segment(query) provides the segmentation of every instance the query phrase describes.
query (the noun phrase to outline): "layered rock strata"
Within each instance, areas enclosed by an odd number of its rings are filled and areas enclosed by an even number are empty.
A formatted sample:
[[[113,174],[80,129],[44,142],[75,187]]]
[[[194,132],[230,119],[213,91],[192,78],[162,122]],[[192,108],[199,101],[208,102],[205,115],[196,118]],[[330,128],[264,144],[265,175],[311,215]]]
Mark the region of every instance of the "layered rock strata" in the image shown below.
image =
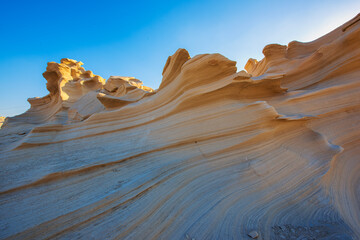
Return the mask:
[[[28,99],[32,106],[26,113],[6,120],[0,132],[0,239],[248,239],[252,236],[262,239],[360,239],[360,163],[358,159],[360,152],[360,15],[347,23],[313,42],[303,43],[294,41],[285,46],[274,44],[266,46],[263,51],[265,58],[259,61],[250,58],[243,71],[237,71],[236,63],[219,54],[202,54],[191,58],[185,49],[180,49],[168,59],[164,68],[162,83],[157,91],[143,86],[141,81],[131,77],[112,77],[105,83],[104,79],[81,67],[81,62],[63,58],[60,64],[50,62],[45,73],[49,95],[42,98]]]

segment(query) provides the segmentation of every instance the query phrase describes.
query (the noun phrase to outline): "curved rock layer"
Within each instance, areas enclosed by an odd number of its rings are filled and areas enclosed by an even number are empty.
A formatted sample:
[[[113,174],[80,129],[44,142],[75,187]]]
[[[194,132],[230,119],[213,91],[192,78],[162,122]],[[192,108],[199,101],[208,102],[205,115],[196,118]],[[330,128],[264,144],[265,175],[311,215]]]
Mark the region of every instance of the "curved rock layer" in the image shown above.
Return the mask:
[[[50,62],[44,75],[47,80],[48,96],[29,100],[31,107],[26,113],[6,120],[0,132],[0,217],[0,238],[6,239],[249,239],[248,234],[259,239],[360,239],[360,163],[358,159],[360,152],[360,15],[347,23],[315,41],[307,43],[292,42],[287,46],[273,44],[264,47],[265,58],[259,62],[251,58],[245,66],[246,71],[237,72],[236,63],[219,54],[203,54],[191,58],[186,50],[180,49],[169,58],[164,68],[162,83],[157,91],[143,86],[141,81],[131,77],[111,77],[107,82],[81,67],[81,62],[63,58],[60,64]]]

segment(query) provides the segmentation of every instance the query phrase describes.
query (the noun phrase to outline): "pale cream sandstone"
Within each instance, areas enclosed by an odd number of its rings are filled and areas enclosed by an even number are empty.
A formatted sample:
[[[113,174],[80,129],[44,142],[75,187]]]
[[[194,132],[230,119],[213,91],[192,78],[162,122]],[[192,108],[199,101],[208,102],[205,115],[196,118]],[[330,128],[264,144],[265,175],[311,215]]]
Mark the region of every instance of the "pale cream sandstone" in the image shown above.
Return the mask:
[[[44,97],[28,99],[32,107],[23,114],[7,119],[0,132],[0,239],[251,239],[360,239],[360,233],[360,93],[360,15],[322,37],[309,43],[292,42],[287,45],[270,44],[263,49],[264,57],[261,61],[250,59],[245,67],[246,71],[237,71],[236,63],[219,54],[204,54],[191,57],[185,49],[179,49],[166,62],[160,87],[156,91],[144,86],[137,78],[112,76],[107,81],[82,67],[82,62],[63,58],[60,64],[50,62],[44,75],[50,94]]]

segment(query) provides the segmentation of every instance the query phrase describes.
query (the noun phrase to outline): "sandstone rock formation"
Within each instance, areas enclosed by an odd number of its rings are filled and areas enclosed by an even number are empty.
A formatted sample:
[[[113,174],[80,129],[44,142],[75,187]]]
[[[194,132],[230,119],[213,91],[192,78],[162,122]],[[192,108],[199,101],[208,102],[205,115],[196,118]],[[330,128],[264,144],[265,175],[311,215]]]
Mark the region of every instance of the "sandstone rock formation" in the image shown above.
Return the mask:
[[[0,132],[0,239],[250,239],[249,234],[259,239],[360,239],[360,233],[360,146],[360,15],[319,39],[308,43],[292,42],[287,46],[272,44],[263,49],[264,57],[260,62],[250,58],[245,67],[246,71],[237,71],[236,63],[219,54],[202,54],[191,58],[185,49],[180,49],[169,58],[164,68],[162,83],[157,91],[143,86],[141,81],[131,77],[112,77],[105,83],[104,79],[81,67],[81,62],[63,58],[60,64],[50,62],[44,75],[50,94],[42,98],[28,99],[32,106],[26,113],[6,120]]]
[[[5,117],[1,117],[0,115],[0,129],[1,127],[2,126],[4,121],[5,121]]]

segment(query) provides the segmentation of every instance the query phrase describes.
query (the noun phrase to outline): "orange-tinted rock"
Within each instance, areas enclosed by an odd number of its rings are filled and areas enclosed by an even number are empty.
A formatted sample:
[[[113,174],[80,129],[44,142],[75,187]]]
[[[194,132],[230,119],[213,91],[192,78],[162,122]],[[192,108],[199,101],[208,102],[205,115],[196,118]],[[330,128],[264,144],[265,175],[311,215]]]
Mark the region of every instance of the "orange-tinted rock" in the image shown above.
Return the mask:
[[[219,54],[202,54],[191,58],[185,49],[180,49],[166,61],[161,86],[155,91],[142,85],[140,80],[130,77],[111,77],[106,81],[81,67],[83,63],[63,58],[60,63],[49,63],[45,74],[49,96],[29,99],[31,107],[26,113],[6,120],[0,132],[0,238],[21,239],[105,239],[247,239],[251,238],[266,239],[360,239],[360,164],[358,158],[360,154],[360,82],[360,27],[358,16],[319,39],[308,43],[292,42],[287,46],[272,44],[264,48],[264,58],[260,61],[250,59],[243,70],[237,71],[235,62]]]

